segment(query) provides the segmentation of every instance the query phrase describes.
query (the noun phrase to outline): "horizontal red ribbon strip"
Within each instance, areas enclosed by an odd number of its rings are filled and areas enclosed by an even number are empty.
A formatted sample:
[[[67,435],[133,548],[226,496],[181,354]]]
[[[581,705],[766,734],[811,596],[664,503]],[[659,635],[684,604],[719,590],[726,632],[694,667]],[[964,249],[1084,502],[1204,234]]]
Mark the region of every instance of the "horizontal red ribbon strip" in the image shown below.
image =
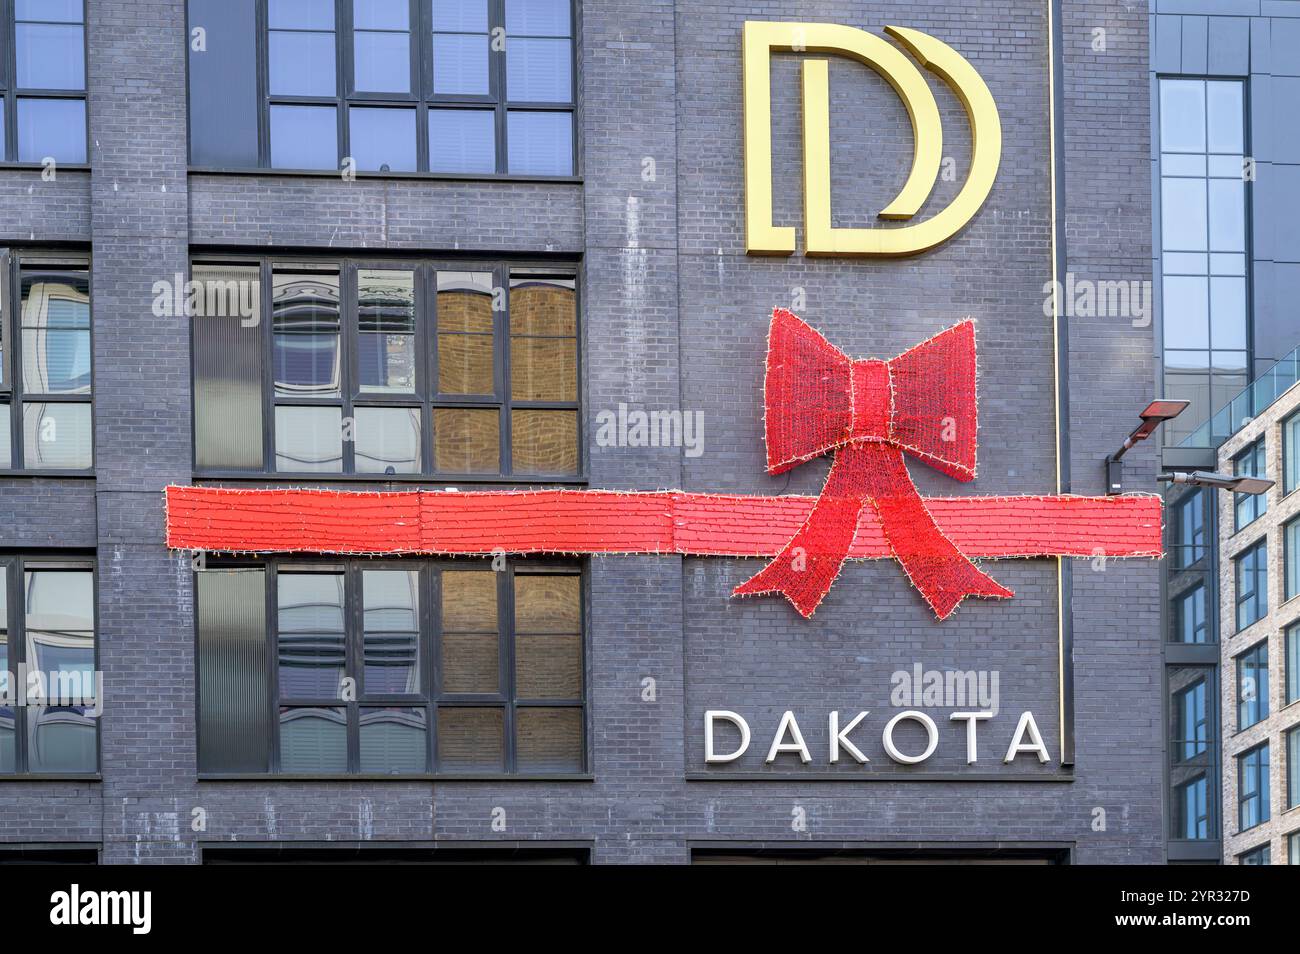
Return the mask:
[[[778,553],[803,524],[816,501],[814,497],[725,495],[679,492],[628,493],[611,491],[353,492],[168,486],[167,491],[167,546],[176,549],[242,553],[414,554],[477,555],[493,553],[662,554],[770,557]],[[1105,497],[1036,496],[929,498],[925,501],[939,528],[964,553],[973,558],[1068,556],[1155,557],[1161,555],[1161,498],[1149,494]],[[849,558],[871,559],[892,557],[873,507],[862,510]]]

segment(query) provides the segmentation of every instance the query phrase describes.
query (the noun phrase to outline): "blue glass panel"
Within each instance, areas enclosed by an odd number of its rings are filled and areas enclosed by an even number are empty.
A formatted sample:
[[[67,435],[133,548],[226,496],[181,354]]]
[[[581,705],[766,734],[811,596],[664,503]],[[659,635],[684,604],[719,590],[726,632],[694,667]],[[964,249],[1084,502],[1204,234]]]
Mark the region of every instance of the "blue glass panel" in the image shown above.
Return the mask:
[[[507,133],[508,141],[508,171],[514,174],[557,175],[571,175],[573,171],[572,117],[570,113],[532,112],[516,112],[508,113]]]
[[[511,37],[522,36],[550,36],[565,37],[570,36],[570,0],[506,0],[505,19],[507,34]]]
[[[487,0],[432,0],[433,27],[435,31],[487,33],[488,29],[488,7]]]
[[[83,0],[16,0],[15,11],[15,18],[19,21],[31,20],[76,23],[84,22]]]
[[[373,29],[405,31],[409,29],[409,5],[407,0],[354,0],[353,23],[355,29]]]
[[[301,29],[334,30],[334,0],[268,0],[269,25],[271,29]]]
[[[495,147],[494,112],[486,110],[444,109],[429,109],[429,138],[430,172],[491,173],[496,171]]]
[[[410,37],[408,33],[364,32],[360,31],[354,35],[354,70],[356,90],[362,92],[410,93]]]
[[[274,168],[302,169],[339,169],[335,107],[272,105],[270,109],[271,164]]]
[[[386,165],[388,171],[413,171],[417,170],[416,145],[416,114],[413,108],[378,108],[354,107],[349,111],[351,152],[359,171],[382,171]]]
[[[81,90],[85,88],[85,64],[83,27],[79,25],[28,24],[20,23],[16,25],[16,43],[17,87],[23,89],[44,89]]]
[[[433,39],[434,92],[439,94],[462,95],[486,95],[490,90],[488,67],[488,37],[483,35],[436,34]]]
[[[572,100],[571,49],[568,40],[511,38],[508,45],[507,62],[507,94],[510,102],[541,102],[566,103]]]
[[[273,95],[300,96],[322,96],[331,97],[336,94],[335,55],[335,37],[333,33],[299,33],[272,31],[269,35],[269,58],[270,90]]]
[[[43,162],[49,157],[59,162],[86,163],[86,116],[84,99],[50,99],[20,98],[17,104],[18,160],[24,162]]]

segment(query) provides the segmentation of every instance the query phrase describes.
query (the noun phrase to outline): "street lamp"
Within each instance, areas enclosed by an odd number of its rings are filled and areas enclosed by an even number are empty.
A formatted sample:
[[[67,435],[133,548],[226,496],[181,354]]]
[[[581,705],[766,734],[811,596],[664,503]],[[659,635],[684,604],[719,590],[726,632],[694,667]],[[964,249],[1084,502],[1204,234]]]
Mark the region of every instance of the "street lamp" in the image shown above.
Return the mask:
[[[1125,453],[1137,443],[1148,438],[1160,424],[1176,417],[1191,403],[1186,400],[1162,400],[1152,401],[1139,415],[1141,422],[1125,441],[1118,451],[1106,458],[1107,494],[1112,495],[1123,493],[1123,473],[1121,459]]]
[[[1161,482],[1201,486],[1248,494],[1263,494],[1274,486],[1275,482],[1271,480],[1249,476],[1233,476],[1201,471],[1160,474],[1156,479]]]

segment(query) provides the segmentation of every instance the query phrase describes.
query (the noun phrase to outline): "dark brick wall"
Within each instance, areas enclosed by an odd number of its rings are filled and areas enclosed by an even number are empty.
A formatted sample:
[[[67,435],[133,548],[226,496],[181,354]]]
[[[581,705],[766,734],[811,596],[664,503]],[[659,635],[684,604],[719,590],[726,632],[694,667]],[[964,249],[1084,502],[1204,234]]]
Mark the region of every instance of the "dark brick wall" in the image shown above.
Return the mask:
[[[621,404],[704,412],[705,454],[689,459],[678,449],[586,447],[592,487],[815,493],[826,473],[821,461],[774,480],[762,474],[761,366],[770,307],[807,301],[797,309],[851,354],[890,356],[971,313],[980,321],[981,478],[965,486],[914,465],[923,493],[985,494],[1053,492],[1052,340],[1041,288],[1050,277],[1045,7],[1037,3],[862,2],[728,4],[658,0],[586,0],[580,25],[581,184],[489,183],[186,174],[183,4],[158,0],[90,0],[93,167],[87,200],[68,185],[52,211],[29,172],[0,172],[0,203],[33,221],[34,241],[93,241],[96,327],[97,475],[94,537],[81,502],[43,482],[5,481],[0,518],[32,509],[34,497],[70,511],[67,535],[28,512],[10,546],[99,544],[102,654],[108,689],[101,783],[0,783],[7,840],[103,840],[106,861],[198,861],[198,841],[568,839],[592,842],[598,862],[686,861],[691,839],[1023,841],[1073,843],[1080,862],[1160,861],[1158,583],[1151,563],[1075,570],[1080,760],[1072,783],[1052,764],[999,765],[1016,712],[1032,707],[1054,757],[1059,754],[1056,702],[1056,564],[1046,560],[991,564],[991,573],[1018,591],[1014,602],[966,604],[947,624],[937,625],[893,563],[851,564],[812,623],[775,601],[731,602],[727,590],[759,567],[756,561],[608,557],[590,561],[588,667],[593,781],[412,783],[197,782],[194,765],[193,597],[187,559],[164,550],[159,489],[191,477],[187,337],[183,324],[151,316],[152,283],[184,269],[188,247],[549,253],[582,258],[586,421]],[[1004,126],[1004,160],[992,196],[960,238],[926,255],[896,262],[747,258],[743,246],[739,39],[743,20],[804,17],[877,31],[893,22],[932,32],[970,57],[998,99]],[[1066,3],[1067,196],[1071,267],[1092,277],[1149,276],[1149,184],[1137,159],[1147,147],[1146,12],[1118,13],[1110,3]],[[982,737],[980,770],[1015,773],[1021,782],[914,782],[878,748],[892,670],[912,665],[1000,670],[1003,715]],[[756,769],[781,709],[795,709],[821,762],[827,709],[874,711],[863,736],[873,782],[817,782],[811,773],[869,771],[814,763],[798,781],[686,781],[703,771],[700,713],[719,706],[752,714],[756,737],[748,760],[721,772]],[[838,224],[866,224],[889,197],[910,162],[911,136],[902,107],[876,76],[838,61],[830,69],[835,131],[834,194]],[[1097,323],[1072,338],[1076,489],[1097,492],[1101,459],[1150,391],[1150,331]],[[776,64],[778,216],[796,225],[800,217],[795,60]],[[949,154],[963,175],[970,140],[958,101],[936,82]],[[960,735],[940,708],[941,753],[923,772],[964,771]],[[1123,52],[1107,59],[1087,50],[1089,28],[1122,15]],[[961,183],[942,181],[927,210],[939,209]],[[206,832],[191,830],[194,809],[206,811]]]

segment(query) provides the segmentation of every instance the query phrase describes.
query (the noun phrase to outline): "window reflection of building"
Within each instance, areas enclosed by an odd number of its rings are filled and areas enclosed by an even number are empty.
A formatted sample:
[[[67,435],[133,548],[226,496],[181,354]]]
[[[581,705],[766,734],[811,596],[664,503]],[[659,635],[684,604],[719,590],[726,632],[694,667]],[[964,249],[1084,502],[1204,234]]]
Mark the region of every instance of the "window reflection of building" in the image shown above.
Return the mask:
[[[12,309],[17,318],[4,332],[13,334],[17,347],[0,347],[0,362],[12,362],[14,367],[0,369],[0,468],[51,471],[85,471],[92,466],[91,366],[92,362],[89,270],[60,264],[40,264],[41,257],[33,253],[0,254],[0,267],[8,270],[11,257],[19,260],[14,272],[18,301],[0,303],[0,312]]]
[[[1204,839],[1213,837],[1212,801],[1218,798],[1214,789],[1216,749],[1214,743],[1215,728],[1212,673],[1198,667],[1171,671],[1171,703],[1170,723],[1172,730],[1171,749],[1172,814],[1171,837],[1182,839]]]
[[[1177,443],[1245,386],[1249,377],[1249,336],[1244,84],[1237,80],[1164,78],[1159,81],[1160,216],[1160,253],[1165,397],[1191,400],[1188,411],[1164,428],[1166,443]]]
[[[197,574],[199,628],[200,766],[204,774],[269,773],[308,775],[572,774],[584,771],[584,687],[581,576],[576,567],[510,560],[499,572],[483,561],[391,561],[331,563],[306,561],[271,562],[271,568],[210,568]],[[273,586],[275,610],[267,620],[264,600]]]
[[[19,557],[0,558],[0,668],[14,673],[18,683],[8,686],[8,696],[0,710],[0,772],[27,774],[87,774],[97,771],[99,686],[95,663],[94,592],[92,569],[44,563]],[[7,605],[7,588],[14,579],[21,580],[21,599],[16,606]],[[16,627],[23,634],[20,640],[9,639]]]

